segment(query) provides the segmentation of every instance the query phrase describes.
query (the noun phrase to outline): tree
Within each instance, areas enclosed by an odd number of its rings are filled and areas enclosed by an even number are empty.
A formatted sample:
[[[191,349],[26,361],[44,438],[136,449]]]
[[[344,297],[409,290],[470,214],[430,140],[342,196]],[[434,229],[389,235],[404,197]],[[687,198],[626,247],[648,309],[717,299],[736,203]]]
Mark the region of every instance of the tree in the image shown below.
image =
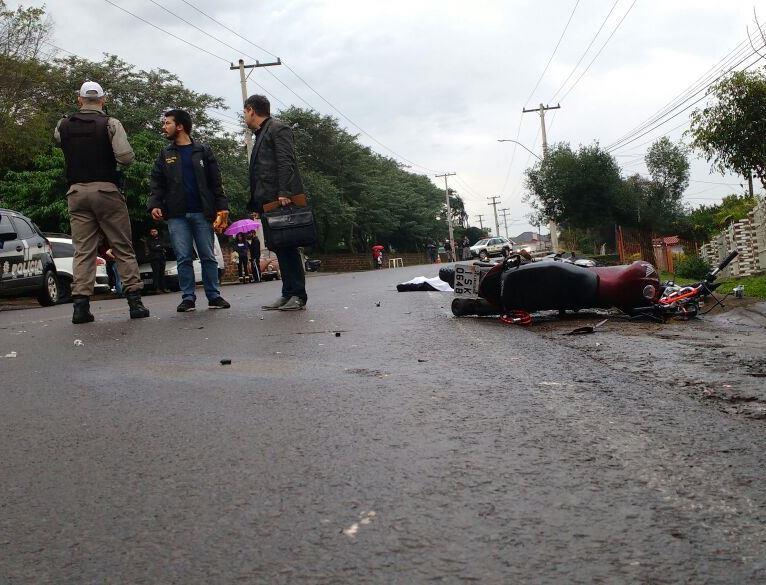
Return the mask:
[[[613,224],[623,204],[620,198],[623,192],[619,167],[614,158],[597,144],[581,146],[575,151],[564,142],[553,146],[545,158],[526,171],[527,201],[531,202],[534,211],[532,225],[541,225],[553,219],[570,236],[569,243],[575,249],[590,249],[600,243],[613,241]]]
[[[25,150],[15,149],[13,162],[0,160],[0,179],[0,203],[26,214],[47,231],[68,231],[64,159],[61,151],[53,145],[53,128],[61,113],[75,110],[74,95],[84,79],[108,79],[106,86],[108,111],[123,122],[136,155],[136,162],[126,169],[126,184],[125,193],[134,233],[141,234],[146,232],[151,222],[146,210],[150,171],[159,152],[166,142],[160,132],[161,113],[171,104],[189,111],[194,121],[193,137],[211,143],[220,159],[227,191],[233,198],[235,209],[243,211],[247,195],[247,165],[243,148],[235,136],[223,132],[220,123],[209,115],[208,109],[224,107],[221,98],[195,92],[185,87],[176,76],[164,70],[148,71],[139,70],[114,56],[107,56],[99,63],[73,56],[58,60],[39,81],[36,109],[40,112],[38,116],[23,123],[13,122],[12,126],[22,132],[34,125],[39,125],[44,133],[38,141],[28,144]]]
[[[728,221],[738,221],[748,216],[756,204],[756,198],[747,194],[734,194],[724,197],[720,204],[702,205],[687,212],[680,225],[679,233],[687,238],[701,242],[706,242],[723,229]]]
[[[51,32],[51,24],[45,17],[44,9],[19,7],[15,11],[8,10],[4,1],[0,0],[0,177],[5,168],[19,168],[30,164],[35,155],[49,140],[47,133],[48,116],[39,108],[39,101],[49,68],[41,58],[44,54],[43,47]]]
[[[618,218],[623,225],[635,227],[639,231],[642,259],[654,264],[654,254],[652,240],[653,234],[675,227],[684,215],[682,196],[689,183],[689,164],[685,147],[681,144],[672,143],[667,137],[663,137],[650,147],[645,157],[645,161],[651,178],[644,178],[637,174],[625,180],[621,205],[619,209]]]
[[[689,133],[692,138],[691,146],[700,151],[711,164],[712,170],[724,173],[730,171],[748,178],[754,173],[766,188],[766,114],[766,74],[761,70],[735,72],[712,87],[710,94],[714,97],[714,102],[692,113]]]

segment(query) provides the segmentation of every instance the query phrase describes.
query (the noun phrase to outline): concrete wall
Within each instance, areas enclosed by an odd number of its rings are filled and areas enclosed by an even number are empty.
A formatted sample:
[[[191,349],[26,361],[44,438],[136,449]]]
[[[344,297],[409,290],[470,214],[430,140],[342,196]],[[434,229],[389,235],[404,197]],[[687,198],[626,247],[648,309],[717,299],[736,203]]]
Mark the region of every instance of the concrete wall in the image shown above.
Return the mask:
[[[321,272],[352,272],[370,270],[374,268],[371,254],[334,253],[336,254],[311,254],[306,257],[313,259],[320,259],[322,263]],[[389,258],[401,258],[405,267],[428,263],[425,254],[419,253],[397,253],[395,254],[384,254],[384,269],[387,268]],[[222,248],[225,264],[225,270],[223,278],[225,282],[237,280],[237,265],[232,259],[232,247],[227,243],[223,243]]]
[[[731,250],[736,249],[739,253],[735,260],[722,273],[724,277],[734,277],[747,276],[766,271],[766,201],[761,200],[753,211],[743,220],[729,224],[726,228],[709,242],[702,246],[701,255],[714,267],[723,260]]]

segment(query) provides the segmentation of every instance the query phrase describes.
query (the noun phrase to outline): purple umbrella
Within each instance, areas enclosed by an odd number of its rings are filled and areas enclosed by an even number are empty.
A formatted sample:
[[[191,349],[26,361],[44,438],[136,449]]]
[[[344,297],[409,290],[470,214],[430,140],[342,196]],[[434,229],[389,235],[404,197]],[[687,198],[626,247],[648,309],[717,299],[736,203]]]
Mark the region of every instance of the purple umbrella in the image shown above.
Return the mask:
[[[261,223],[257,221],[249,219],[242,219],[231,224],[228,229],[226,229],[224,233],[230,236],[234,236],[239,233],[247,233],[256,230],[261,227]]]

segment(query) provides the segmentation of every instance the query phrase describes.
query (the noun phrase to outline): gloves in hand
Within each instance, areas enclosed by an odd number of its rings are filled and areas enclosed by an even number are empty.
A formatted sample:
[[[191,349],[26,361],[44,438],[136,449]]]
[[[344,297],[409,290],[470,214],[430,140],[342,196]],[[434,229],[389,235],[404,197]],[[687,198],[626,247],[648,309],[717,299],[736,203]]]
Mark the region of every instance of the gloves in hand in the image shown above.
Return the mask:
[[[229,211],[227,210],[217,212],[216,218],[213,224],[213,228],[216,233],[221,233],[228,227],[228,223]]]

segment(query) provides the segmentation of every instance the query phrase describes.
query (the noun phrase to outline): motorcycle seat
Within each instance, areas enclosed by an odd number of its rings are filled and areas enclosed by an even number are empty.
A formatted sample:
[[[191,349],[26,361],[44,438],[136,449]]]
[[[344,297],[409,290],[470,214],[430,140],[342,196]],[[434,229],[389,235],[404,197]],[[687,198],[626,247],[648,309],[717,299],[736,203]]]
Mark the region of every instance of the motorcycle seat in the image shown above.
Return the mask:
[[[599,285],[599,276],[591,270],[568,263],[558,262],[535,262],[504,270],[501,280],[501,293],[502,305],[505,310],[518,309],[530,312],[545,310],[573,310],[595,306]]]

